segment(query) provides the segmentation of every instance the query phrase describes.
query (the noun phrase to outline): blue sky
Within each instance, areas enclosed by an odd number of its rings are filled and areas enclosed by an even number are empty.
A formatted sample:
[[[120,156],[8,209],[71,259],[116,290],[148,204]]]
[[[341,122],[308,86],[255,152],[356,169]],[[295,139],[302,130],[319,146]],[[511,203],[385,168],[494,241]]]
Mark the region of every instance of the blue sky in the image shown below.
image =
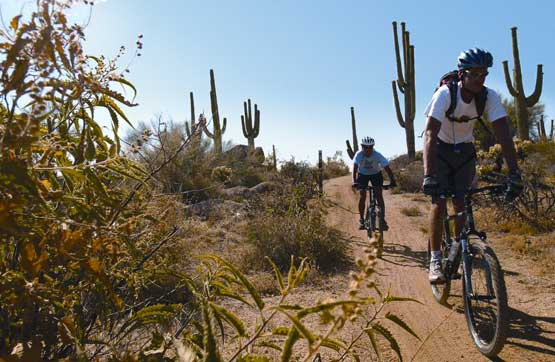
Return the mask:
[[[86,49],[89,54],[114,56],[122,44],[130,50],[121,63],[123,67],[130,60],[137,34],[144,34],[142,56],[133,60],[128,77],[138,88],[137,107],[126,110],[134,122],[151,120],[158,113],[177,122],[189,119],[189,92],[194,91],[196,110],[210,113],[209,86],[209,70],[214,68],[220,112],[229,119],[224,139],[246,144],[241,129],[240,117],[243,111],[243,101],[250,97],[261,109],[261,131],[255,142],[269,152],[275,143],[279,158],[314,161],[320,148],[327,157],[341,149],[346,160],[345,140],[351,138],[350,107],[355,106],[359,139],[368,134],[376,139],[376,148],[388,158],[406,152],[404,131],[396,120],[390,83],[397,77],[391,21],[405,21],[415,47],[416,101],[415,130],[419,135],[425,124],[423,112],[440,75],[456,67],[456,59],[461,50],[479,46],[492,52],[495,62],[485,83],[508,98],[501,61],[508,60],[512,70],[513,64],[510,27],[517,26],[522,69],[526,94],[532,94],[536,75],[536,63],[544,64],[544,81],[541,101],[545,103],[548,118],[555,117],[555,94],[553,90],[555,62],[555,50],[552,46],[555,27],[552,17],[555,10],[553,1],[371,1],[367,0],[255,1],[106,0],[95,3],[91,21],[86,30]],[[12,17],[23,5],[32,9],[34,1],[2,0],[0,5],[5,21]],[[86,19],[84,12],[76,10],[76,19]],[[416,138],[417,149],[421,148],[421,139]]]

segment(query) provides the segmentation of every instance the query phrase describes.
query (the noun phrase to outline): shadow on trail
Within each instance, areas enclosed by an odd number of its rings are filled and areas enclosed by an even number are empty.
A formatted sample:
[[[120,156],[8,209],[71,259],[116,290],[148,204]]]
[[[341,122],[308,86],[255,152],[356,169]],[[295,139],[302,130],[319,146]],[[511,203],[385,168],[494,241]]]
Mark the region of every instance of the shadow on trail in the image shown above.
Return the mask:
[[[509,324],[507,340],[505,348],[512,345],[515,348],[526,350],[541,354],[546,359],[540,358],[537,361],[550,360],[555,356],[555,317],[549,317],[533,316],[519,310],[509,307]],[[463,302],[460,293],[455,294],[451,294],[446,307],[455,309],[455,313],[464,314]],[[492,359],[492,361],[505,361],[499,357]]]
[[[384,247],[383,251],[382,260],[388,263],[400,266],[415,267],[422,269],[427,269],[427,251],[417,251],[410,248],[405,245],[390,243],[384,243]]]
[[[555,356],[555,317],[550,317],[532,316],[522,311],[515,309],[509,307],[510,316],[511,317],[507,344],[516,346],[521,348],[551,356]],[[533,344],[528,343],[533,342]]]

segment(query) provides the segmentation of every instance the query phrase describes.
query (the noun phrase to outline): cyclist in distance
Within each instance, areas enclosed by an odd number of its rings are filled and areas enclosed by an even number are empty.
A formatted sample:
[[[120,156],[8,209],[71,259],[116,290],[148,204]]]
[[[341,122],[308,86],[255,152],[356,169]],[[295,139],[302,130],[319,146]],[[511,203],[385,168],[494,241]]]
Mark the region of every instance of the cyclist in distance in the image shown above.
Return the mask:
[[[354,157],[353,174],[353,182],[352,186],[358,188],[360,192],[359,205],[359,213],[360,217],[359,224],[359,229],[364,229],[365,206],[366,200],[367,187],[370,181],[374,190],[377,203],[381,211],[381,217],[384,219],[380,221],[384,231],[389,229],[385,219],[385,207],[382,192],[383,180],[382,169],[386,169],[390,182],[391,189],[396,186],[395,178],[387,160],[383,155],[374,149],[375,140],[370,137],[364,137],[361,143],[362,150],[358,151]]]
[[[508,183],[508,193],[515,197],[520,193],[523,187],[520,173],[517,163],[515,148],[510,132],[507,114],[500,97],[495,91],[484,85],[488,70],[493,64],[493,56],[488,52],[477,47],[463,52],[458,56],[458,72],[454,75],[459,79],[449,85],[445,84],[437,89],[425,110],[426,122],[424,148],[424,168],[423,193],[432,196],[432,205],[429,216],[430,244],[431,249],[429,279],[430,283],[442,283],[445,279],[441,269],[441,254],[440,247],[442,228],[441,219],[446,207],[446,199],[438,197],[439,193],[446,190],[454,191],[453,205],[456,212],[464,212],[464,191],[471,187],[475,175],[476,157],[473,134],[474,122],[480,118],[482,112],[486,111],[498,142],[501,144],[504,156],[509,170]],[[455,236],[460,234],[464,221],[464,216],[456,219]]]

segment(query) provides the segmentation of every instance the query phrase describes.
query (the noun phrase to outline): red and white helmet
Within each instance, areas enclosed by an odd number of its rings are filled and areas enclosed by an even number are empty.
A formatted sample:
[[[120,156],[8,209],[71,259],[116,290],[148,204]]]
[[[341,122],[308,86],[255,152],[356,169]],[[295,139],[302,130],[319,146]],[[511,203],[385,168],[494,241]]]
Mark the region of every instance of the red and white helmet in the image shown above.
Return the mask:
[[[374,146],[375,142],[373,138],[369,137],[364,137],[361,142],[361,145],[367,147]]]

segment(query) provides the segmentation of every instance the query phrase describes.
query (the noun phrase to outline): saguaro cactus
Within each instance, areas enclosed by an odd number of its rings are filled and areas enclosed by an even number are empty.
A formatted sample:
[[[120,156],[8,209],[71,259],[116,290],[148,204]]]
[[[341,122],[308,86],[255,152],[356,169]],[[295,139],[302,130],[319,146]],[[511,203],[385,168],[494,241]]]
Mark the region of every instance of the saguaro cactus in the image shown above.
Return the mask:
[[[528,108],[536,104],[539,100],[542,90],[543,79],[542,64],[537,64],[537,75],[534,93],[528,97],[524,93],[521,68],[518,45],[517,34],[517,27],[511,28],[514,65],[513,71],[514,83],[511,80],[508,67],[508,61],[503,61],[503,66],[505,77],[507,87],[510,93],[514,97],[515,103],[515,108],[517,120],[518,135],[521,140],[529,140],[529,117]]]
[[[275,145],[272,145],[273,152],[272,154],[273,170],[276,171],[277,171],[277,161],[276,154]]]
[[[349,140],[346,140],[347,150],[347,152],[350,158],[353,159],[356,153],[359,149],[358,142],[358,140],[356,132],[356,124],[354,111],[354,107],[351,107],[351,115],[352,129],[353,143],[353,147],[352,149]]]
[[[227,123],[227,119],[223,117],[223,126],[220,122],[220,117],[218,107],[216,89],[214,77],[214,73],[212,69],[210,69],[210,79],[211,87],[210,94],[213,128],[213,132],[209,131],[205,122],[203,125],[203,129],[206,135],[213,140],[214,144],[214,152],[219,155],[222,151],[222,136],[225,132],[226,127]]]
[[[550,134],[549,139],[553,141],[555,141],[554,136],[554,121],[552,118],[551,123]]]
[[[410,37],[409,32],[405,30],[405,23],[401,21],[401,31],[403,50],[403,58],[401,62],[400,52],[397,29],[397,22],[392,22],[393,30],[397,68],[397,72],[398,76],[397,81],[392,81],[392,86],[397,119],[401,127],[405,128],[407,148],[407,153],[410,160],[414,160],[415,156],[415,142],[414,129],[415,107],[415,81],[414,58],[414,46],[410,44]],[[400,105],[397,90],[397,86],[400,92],[404,94],[404,117]],[[403,66],[404,68],[404,76],[403,73]]]
[[[253,128],[252,112],[251,101],[252,100],[248,99],[248,103],[244,101],[244,114],[245,115],[241,116],[242,130],[244,135],[248,140],[248,149],[253,152],[255,148],[254,139],[259,135],[260,117],[260,112],[258,109],[257,104],[254,105],[255,117],[254,124]]]
[[[547,140],[547,136],[545,126],[544,120],[544,116],[542,114],[540,118],[541,119],[537,122],[538,138],[541,140]]]

